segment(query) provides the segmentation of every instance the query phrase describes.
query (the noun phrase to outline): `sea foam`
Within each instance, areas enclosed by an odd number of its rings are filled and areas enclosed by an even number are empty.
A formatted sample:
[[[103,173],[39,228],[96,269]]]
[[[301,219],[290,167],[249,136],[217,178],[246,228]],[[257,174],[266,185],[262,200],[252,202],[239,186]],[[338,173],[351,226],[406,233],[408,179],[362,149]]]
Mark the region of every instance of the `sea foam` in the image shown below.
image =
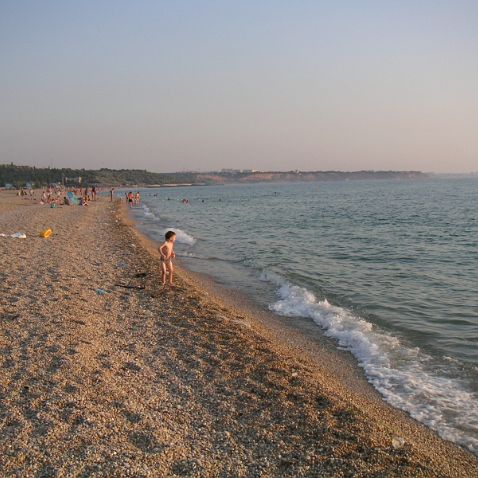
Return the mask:
[[[434,430],[443,438],[467,446],[473,453],[478,453],[478,402],[466,381],[447,377],[444,368],[437,367],[436,361],[417,347],[409,347],[397,337],[393,336],[344,308],[332,305],[326,300],[318,300],[313,293],[305,288],[294,285],[282,280],[277,275],[263,274],[261,279],[270,281],[279,285],[278,294],[279,300],[270,305],[270,309],[280,315],[310,318],[324,330],[325,335],[336,340],[340,348],[350,351],[357,359],[360,366],[364,369],[367,379],[383,396],[388,403],[406,411],[414,418],[424,423]]]
[[[148,218],[156,219],[159,220],[159,217],[153,212],[151,210],[147,205],[143,204],[142,207],[144,216]]]
[[[193,236],[184,231],[179,228],[175,227],[169,227],[165,228],[161,228],[160,233],[163,237],[167,231],[171,230],[176,233],[176,239],[178,243],[183,244],[189,245],[191,246],[195,244],[196,240]],[[142,205],[143,214],[146,218],[151,219],[155,222],[160,220],[159,216],[152,211],[146,204]]]
[[[165,234],[168,230],[172,230],[176,235],[176,239],[178,243],[189,245],[191,246],[195,244],[196,240],[193,236],[182,230],[178,228],[174,227],[170,227],[170,228],[163,229]]]

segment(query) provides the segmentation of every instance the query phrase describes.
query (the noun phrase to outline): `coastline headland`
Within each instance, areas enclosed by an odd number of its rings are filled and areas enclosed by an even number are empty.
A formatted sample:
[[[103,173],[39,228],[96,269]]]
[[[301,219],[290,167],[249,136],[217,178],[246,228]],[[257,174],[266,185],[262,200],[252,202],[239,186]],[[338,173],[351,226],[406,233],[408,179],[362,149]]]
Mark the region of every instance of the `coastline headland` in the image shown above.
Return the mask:
[[[132,226],[122,203],[101,199],[86,206],[46,207],[19,200],[13,193],[0,192],[0,232],[9,235],[21,230],[27,239],[0,237],[2,292],[1,296],[0,369],[0,468],[4,476],[225,476],[302,477],[322,476],[475,477],[478,459],[472,454],[444,440],[403,413],[385,404],[356,374],[356,368],[345,366],[326,344],[314,344],[247,308],[231,296],[227,297],[205,279],[179,268],[177,287],[160,289],[158,256],[153,245]],[[48,240],[37,234],[48,226],[55,232]]]
[[[40,168],[10,164],[0,164],[0,186],[9,185],[19,188],[26,184],[32,184],[36,187],[45,186],[51,184],[60,184],[74,186],[79,186],[83,185],[151,187],[168,186],[202,186],[220,184],[251,183],[264,182],[299,182],[322,181],[377,180],[408,180],[429,178],[428,174],[418,171],[303,171],[299,170],[289,171],[227,170],[204,172],[184,172],[158,173],[145,170],[129,169],[105,169],[93,170],[62,168]]]

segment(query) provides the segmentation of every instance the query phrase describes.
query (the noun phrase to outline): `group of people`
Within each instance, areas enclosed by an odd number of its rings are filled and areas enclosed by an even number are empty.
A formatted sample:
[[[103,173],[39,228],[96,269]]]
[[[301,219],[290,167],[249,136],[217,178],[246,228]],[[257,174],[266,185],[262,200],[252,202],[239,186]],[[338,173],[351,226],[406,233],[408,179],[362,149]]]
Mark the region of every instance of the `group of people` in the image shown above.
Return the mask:
[[[51,207],[55,207],[65,205],[69,205],[70,201],[68,197],[68,193],[72,193],[76,198],[80,205],[87,205],[91,201],[96,201],[97,199],[98,188],[95,186],[91,186],[67,188],[61,185],[51,186],[39,191],[39,196],[34,188],[22,188],[16,193],[25,199],[36,200],[42,205],[47,205]]]
[[[97,190],[95,186],[92,186],[89,191],[88,186],[86,186],[83,190],[80,186],[79,191],[77,190],[72,191],[76,196],[79,200],[79,204],[83,206],[88,206],[89,202],[92,201],[96,201],[97,199]],[[65,197],[65,201],[66,203],[66,199]]]
[[[20,196],[25,199],[35,199],[35,192],[33,188],[28,189],[22,188],[17,192],[18,197],[19,196]]]
[[[125,193],[125,197],[126,201],[129,205],[130,209],[131,208],[135,206],[139,206],[141,201],[141,197],[140,192],[138,192],[134,193],[130,191],[131,192]]]
[[[49,205],[53,207],[59,206],[63,204],[65,195],[65,191],[59,188],[48,187],[42,191],[40,200],[40,204],[45,204]]]

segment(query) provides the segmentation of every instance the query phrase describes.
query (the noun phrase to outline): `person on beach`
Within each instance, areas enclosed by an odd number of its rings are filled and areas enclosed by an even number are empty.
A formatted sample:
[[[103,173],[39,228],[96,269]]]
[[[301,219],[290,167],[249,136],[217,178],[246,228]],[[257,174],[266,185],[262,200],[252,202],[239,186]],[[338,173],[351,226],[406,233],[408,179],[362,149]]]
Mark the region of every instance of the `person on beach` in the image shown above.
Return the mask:
[[[111,203],[113,201],[113,197],[115,189],[113,186],[110,191],[110,199]]]
[[[165,235],[165,241],[158,249],[160,253],[161,257],[161,273],[162,285],[165,286],[167,273],[169,272],[169,285],[173,286],[173,269],[172,259],[176,257],[173,249],[175,240],[176,240],[176,235],[174,231],[168,231]]]
[[[130,191],[128,194],[128,199],[129,207],[132,208],[133,206],[134,200],[134,196],[132,192]]]

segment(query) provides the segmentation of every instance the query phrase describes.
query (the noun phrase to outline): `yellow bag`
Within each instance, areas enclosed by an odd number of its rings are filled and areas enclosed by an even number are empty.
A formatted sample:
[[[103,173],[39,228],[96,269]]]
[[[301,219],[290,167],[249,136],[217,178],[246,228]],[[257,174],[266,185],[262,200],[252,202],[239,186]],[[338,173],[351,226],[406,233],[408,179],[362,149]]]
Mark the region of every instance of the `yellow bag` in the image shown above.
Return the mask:
[[[48,228],[40,233],[40,237],[46,238],[50,237],[53,233],[52,229],[50,228]]]

